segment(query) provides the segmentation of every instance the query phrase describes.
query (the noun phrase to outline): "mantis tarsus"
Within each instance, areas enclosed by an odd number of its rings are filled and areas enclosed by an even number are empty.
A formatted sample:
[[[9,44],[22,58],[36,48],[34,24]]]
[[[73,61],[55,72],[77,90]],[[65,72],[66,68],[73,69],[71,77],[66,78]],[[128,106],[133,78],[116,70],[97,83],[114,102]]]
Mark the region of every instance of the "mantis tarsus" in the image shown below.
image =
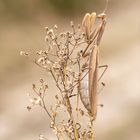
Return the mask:
[[[79,85],[80,91],[80,96],[81,100],[85,107],[88,111],[90,115],[91,116],[92,116],[94,120],[96,119],[97,111],[97,103],[98,85],[98,81],[100,80],[107,68],[107,65],[103,65],[106,66],[106,67],[103,73],[99,78],[98,75],[98,68],[104,66],[99,66],[99,49],[98,47],[100,43],[105,27],[106,23],[106,15],[103,13],[97,16],[96,15],[96,13],[91,13],[93,14],[86,14],[83,20],[82,26],[84,30],[87,41],[87,46],[83,52],[82,57],[83,55],[83,59],[89,58],[87,60],[88,65],[88,69],[82,72],[82,76],[83,75],[88,71],[89,71],[85,77],[81,80]],[[100,19],[102,20],[101,24],[93,31],[93,26],[95,22],[96,18],[96,17]]]

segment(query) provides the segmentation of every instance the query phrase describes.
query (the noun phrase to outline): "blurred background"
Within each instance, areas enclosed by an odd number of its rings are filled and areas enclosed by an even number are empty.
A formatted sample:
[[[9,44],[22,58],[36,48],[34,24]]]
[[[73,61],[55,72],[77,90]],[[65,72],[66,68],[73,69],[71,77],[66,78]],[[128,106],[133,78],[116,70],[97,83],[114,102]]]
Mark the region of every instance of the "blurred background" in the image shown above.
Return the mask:
[[[102,12],[106,4],[106,0],[29,0],[0,0],[0,15],[1,19],[0,24],[0,140],[26,140],[37,140],[39,134],[44,134],[50,139],[54,139],[52,133],[49,128],[49,118],[47,118],[42,110],[38,108],[34,109],[29,113],[26,108],[28,104],[28,98],[27,94],[31,91],[31,85],[38,81],[39,77],[44,77],[48,80],[49,79],[42,70],[41,70],[29,61],[19,55],[20,50],[34,51],[43,48],[45,44],[44,38],[45,34],[44,26],[53,27],[56,23],[60,29],[65,31],[69,29],[69,23],[72,19],[77,24],[81,21],[85,13],[95,11],[98,13]],[[97,140],[140,140],[140,61],[140,0],[116,0],[110,0],[109,6],[107,12],[107,17],[108,17],[106,30],[104,34],[100,48],[100,65],[105,64],[110,65],[102,80],[107,85],[99,96],[99,103],[105,104],[103,108],[99,108],[97,121],[96,122],[96,134]]]

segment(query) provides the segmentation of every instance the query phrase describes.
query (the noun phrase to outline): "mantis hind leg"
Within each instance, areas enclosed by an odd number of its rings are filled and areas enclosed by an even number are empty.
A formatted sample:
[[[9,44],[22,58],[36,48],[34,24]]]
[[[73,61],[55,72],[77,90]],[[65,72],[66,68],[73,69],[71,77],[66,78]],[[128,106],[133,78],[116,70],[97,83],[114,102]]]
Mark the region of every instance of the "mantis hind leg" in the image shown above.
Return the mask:
[[[105,73],[108,67],[108,65],[102,65],[97,67],[101,68],[105,68],[104,69],[98,80],[99,82]],[[99,90],[99,94],[103,89],[104,86],[105,88],[105,83],[103,82],[101,82],[102,87],[100,91]]]
[[[100,76],[98,80],[99,82],[105,73],[108,67],[108,65],[102,65],[97,67],[102,68],[104,68],[104,70]]]

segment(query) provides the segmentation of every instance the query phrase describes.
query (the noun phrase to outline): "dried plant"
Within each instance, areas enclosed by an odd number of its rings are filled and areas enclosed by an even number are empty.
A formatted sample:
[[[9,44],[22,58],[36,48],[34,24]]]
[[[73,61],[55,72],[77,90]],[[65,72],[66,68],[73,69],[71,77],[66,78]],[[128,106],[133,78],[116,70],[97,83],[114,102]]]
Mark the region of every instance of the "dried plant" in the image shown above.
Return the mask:
[[[98,73],[98,68],[104,66],[99,66],[98,55],[99,49],[98,47],[100,43],[105,26],[106,22],[106,17],[105,13],[99,14],[97,16],[95,12],[91,14],[87,13],[84,18],[81,25],[76,26],[72,21],[70,24],[72,29],[70,32],[58,33],[58,28],[56,24],[53,29],[45,28],[46,32],[46,36],[45,38],[46,44],[46,48],[37,52],[32,60],[36,65],[45,70],[49,73],[54,80],[58,92],[54,95],[55,99],[51,101],[52,105],[48,107],[46,103],[50,100],[45,95],[49,95],[48,90],[51,85],[47,84],[44,79],[40,79],[39,86],[34,84],[32,88],[36,96],[30,99],[31,104],[26,109],[31,110],[33,106],[37,105],[44,109],[50,119],[50,126],[55,134],[59,140],[95,140],[94,127],[94,120],[96,119],[98,102],[97,103],[98,89],[99,81],[103,74],[99,78]],[[28,52],[21,51],[20,54],[31,58]],[[59,114],[66,114],[62,119],[58,119]],[[84,120],[85,117],[87,122],[83,125],[81,120]],[[47,139],[42,135],[40,135],[40,140]],[[95,24],[96,20],[99,20],[98,24]],[[104,73],[106,69],[102,72]],[[104,85],[104,83],[101,84]]]

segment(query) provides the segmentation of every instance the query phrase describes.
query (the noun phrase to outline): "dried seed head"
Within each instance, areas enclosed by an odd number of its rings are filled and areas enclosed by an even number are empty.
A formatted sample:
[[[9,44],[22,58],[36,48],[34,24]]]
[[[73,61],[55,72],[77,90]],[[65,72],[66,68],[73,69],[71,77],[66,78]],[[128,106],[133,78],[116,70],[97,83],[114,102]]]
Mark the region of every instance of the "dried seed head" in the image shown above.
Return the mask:
[[[45,85],[45,89],[48,89],[48,85]]]
[[[79,23],[78,25],[78,29],[81,29],[81,25]]]
[[[55,94],[55,98],[58,100],[59,99],[57,94],[56,96]]]
[[[40,105],[41,101],[41,99],[39,98],[31,98],[30,101],[32,105]]]
[[[20,54],[21,56],[25,54],[25,52],[24,51],[20,51]]]
[[[20,51],[20,55],[23,56],[28,56],[29,54],[29,53],[24,51]]]
[[[52,129],[54,127],[54,123],[55,122],[51,121],[50,126]]]
[[[39,140],[48,140],[44,135],[40,134],[39,136]]]
[[[74,26],[74,22],[72,21],[71,20],[70,24],[73,29]]]
[[[84,117],[84,111],[81,109],[79,109],[79,111],[82,117],[83,115]]]
[[[103,82],[101,82],[102,86],[103,86],[107,85]]]
[[[27,106],[28,111],[30,111],[32,109],[31,106]]]
[[[32,88],[35,89],[36,88],[35,84],[32,84]]]
[[[39,83],[44,83],[44,81],[41,77],[39,81],[41,82]]]
[[[56,46],[56,43],[54,42],[51,43],[53,44],[51,45]]]
[[[48,60],[47,59],[47,64],[51,64],[52,63]]]
[[[71,37],[71,33],[69,31],[65,33],[68,35],[66,36]]]
[[[54,29],[50,29],[47,33],[49,35],[54,35],[53,30]]]
[[[67,35],[64,33],[60,33],[60,37],[63,38]]]
[[[43,63],[44,61],[44,57],[40,57],[37,62],[39,63]]]
[[[60,66],[58,62],[56,62],[53,64],[53,68],[56,70],[60,69]]]
[[[57,135],[58,135],[58,132],[55,126],[53,129],[54,134]]]
[[[45,42],[48,42],[49,41],[49,37],[47,35],[45,38]]]
[[[38,55],[40,55],[44,52],[41,50],[35,53]]]
[[[49,28],[47,27],[45,27],[46,32],[50,31],[49,30]]]
[[[58,28],[58,26],[56,25],[54,25],[54,29],[57,30]]]

